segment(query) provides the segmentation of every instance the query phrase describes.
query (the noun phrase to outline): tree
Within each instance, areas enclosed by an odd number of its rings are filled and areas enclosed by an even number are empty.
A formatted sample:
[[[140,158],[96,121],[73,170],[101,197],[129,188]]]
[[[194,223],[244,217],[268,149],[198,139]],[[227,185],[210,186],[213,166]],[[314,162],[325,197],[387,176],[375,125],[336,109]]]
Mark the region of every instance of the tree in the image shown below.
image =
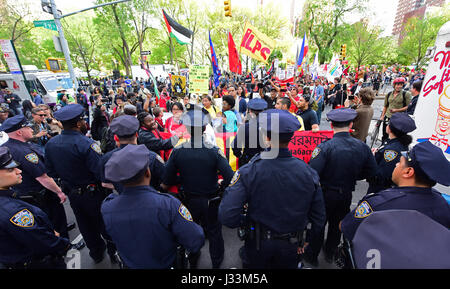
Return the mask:
[[[410,64],[414,63],[419,68],[423,67],[426,63],[425,55],[428,47],[433,46],[436,39],[437,33],[441,26],[445,23],[450,20],[450,13],[449,9],[443,9],[441,14],[431,15],[422,19],[417,17],[410,18],[407,23],[404,30],[404,37],[401,41],[399,49],[399,59],[406,64]]]
[[[352,12],[363,11],[367,0],[354,1],[340,0],[335,0],[331,1],[327,0],[308,0],[305,4],[303,10],[304,16],[300,23],[299,35],[302,36],[305,31],[312,42],[319,50],[319,62],[322,63],[331,58],[333,52],[331,48],[335,40],[344,30],[345,26],[343,26],[345,16]]]
[[[68,42],[74,62],[79,66],[83,66],[88,76],[89,84],[92,84],[91,71],[95,63],[94,58],[97,51],[97,46],[100,40],[100,38],[97,33],[92,19],[88,17],[84,17],[81,19],[72,17],[71,19],[66,19],[62,22],[64,31],[66,32]]]

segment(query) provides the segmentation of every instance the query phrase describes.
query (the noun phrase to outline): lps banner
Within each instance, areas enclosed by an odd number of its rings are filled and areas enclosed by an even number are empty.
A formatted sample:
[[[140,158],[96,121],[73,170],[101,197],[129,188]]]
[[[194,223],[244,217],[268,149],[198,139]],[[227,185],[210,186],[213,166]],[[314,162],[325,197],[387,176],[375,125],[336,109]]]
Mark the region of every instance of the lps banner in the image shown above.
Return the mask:
[[[189,92],[197,95],[208,94],[209,86],[209,66],[201,65],[191,65],[189,68]]]
[[[245,54],[252,58],[265,63],[268,64],[268,59],[270,55],[275,47],[275,41],[271,39],[266,35],[258,31],[257,29],[247,22],[246,23],[244,28],[244,32],[239,51],[240,54]]]
[[[309,163],[313,151],[318,145],[326,140],[333,138],[333,131],[321,131],[313,133],[312,131],[296,131],[288,147],[294,157],[301,159],[307,163]]]

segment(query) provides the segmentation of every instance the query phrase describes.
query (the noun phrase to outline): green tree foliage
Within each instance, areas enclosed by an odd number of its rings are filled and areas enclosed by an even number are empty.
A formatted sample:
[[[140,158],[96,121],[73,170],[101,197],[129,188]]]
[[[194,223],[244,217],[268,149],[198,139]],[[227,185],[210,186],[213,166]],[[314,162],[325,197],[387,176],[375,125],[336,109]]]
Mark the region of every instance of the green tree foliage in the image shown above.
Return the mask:
[[[436,14],[429,15],[423,19],[416,17],[410,18],[407,23],[404,30],[403,39],[400,40],[401,44],[399,48],[399,56],[398,58],[399,62],[405,65],[409,65],[413,64],[419,68],[422,68],[426,63],[425,55],[428,47],[430,47],[434,45],[436,39],[437,33],[443,24],[450,20],[450,6],[446,6]]]

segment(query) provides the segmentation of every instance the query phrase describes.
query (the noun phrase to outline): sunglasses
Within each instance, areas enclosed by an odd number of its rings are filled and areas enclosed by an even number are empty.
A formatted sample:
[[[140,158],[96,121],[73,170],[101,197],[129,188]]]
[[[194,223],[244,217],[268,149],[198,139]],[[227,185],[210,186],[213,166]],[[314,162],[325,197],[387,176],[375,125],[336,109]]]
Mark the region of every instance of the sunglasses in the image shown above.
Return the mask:
[[[43,117],[47,116],[45,115],[47,114],[38,114],[38,116]]]

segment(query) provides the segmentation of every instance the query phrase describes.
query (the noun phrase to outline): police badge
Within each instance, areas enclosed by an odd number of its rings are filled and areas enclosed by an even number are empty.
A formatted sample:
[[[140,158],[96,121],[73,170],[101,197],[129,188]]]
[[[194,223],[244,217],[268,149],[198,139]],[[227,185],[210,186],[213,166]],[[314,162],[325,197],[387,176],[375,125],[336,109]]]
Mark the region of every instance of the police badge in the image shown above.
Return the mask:
[[[36,153],[31,153],[26,155],[25,154],[25,159],[30,162],[34,164],[38,164],[39,160],[39,159]]]
[[[28,210],[27,209],[23,209],[15,214],[10,220],[14,225],[21,227],[32,227],[34,224],[34,217],[32,213]]]
[[[182,204],[181,204],[178,210],[178,211],[183,218],[189,221],[193,221],[192,217],[188,209]]]
[[[386,150],[384,153],[384,158],[386,161],[387,162],[393,161],[397,156],[399,154],[395,151],[391,150]]]

